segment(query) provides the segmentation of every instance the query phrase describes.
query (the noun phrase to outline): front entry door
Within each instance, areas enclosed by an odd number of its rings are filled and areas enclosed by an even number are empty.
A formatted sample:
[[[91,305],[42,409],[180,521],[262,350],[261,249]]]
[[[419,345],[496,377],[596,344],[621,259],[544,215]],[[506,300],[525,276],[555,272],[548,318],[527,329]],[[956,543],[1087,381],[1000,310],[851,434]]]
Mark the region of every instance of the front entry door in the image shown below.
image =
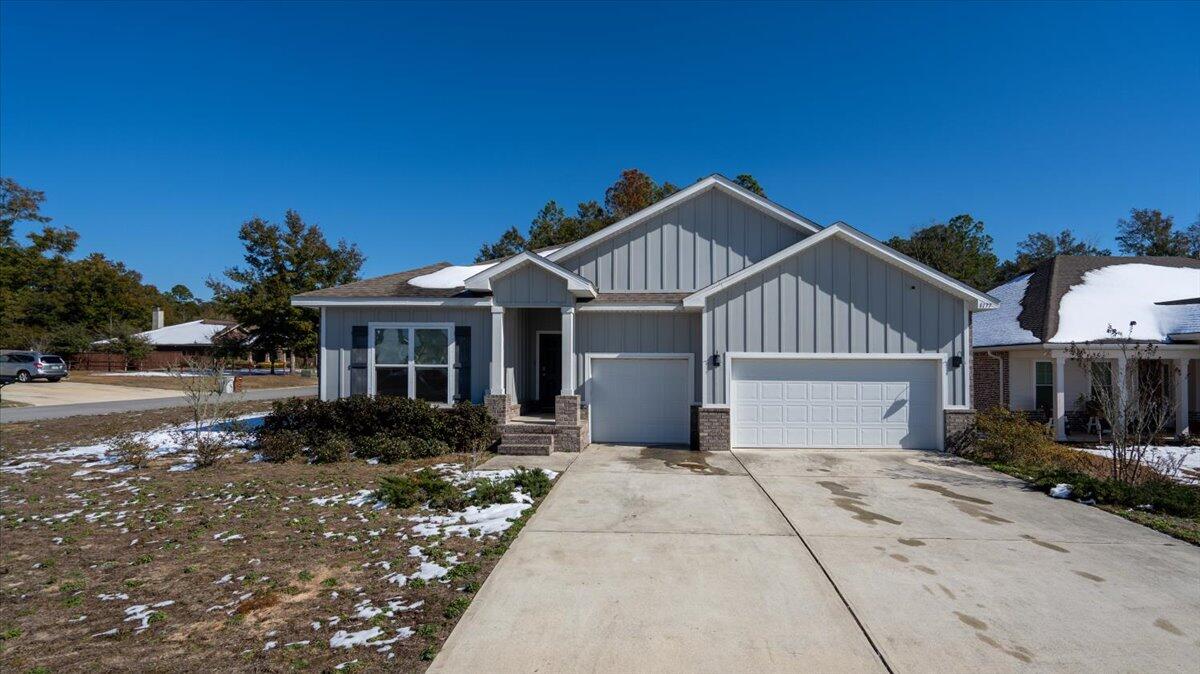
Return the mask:
[[[537,387],[538,407],[544,410],[554,408],[555,397],[560,394],[562,383],[562,338],[560,333],[538,333],[537,338]]]

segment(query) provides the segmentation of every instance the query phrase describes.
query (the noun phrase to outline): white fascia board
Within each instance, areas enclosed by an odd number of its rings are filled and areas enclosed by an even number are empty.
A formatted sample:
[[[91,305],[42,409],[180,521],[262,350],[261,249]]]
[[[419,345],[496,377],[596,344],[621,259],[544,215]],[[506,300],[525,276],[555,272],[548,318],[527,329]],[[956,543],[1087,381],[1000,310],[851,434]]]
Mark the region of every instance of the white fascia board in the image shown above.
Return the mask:
[[[819,233],[802,240],[736,273],[685,298],[683,304],[690,307],[703,307],[706,299],[713,294],[738,283],[827,239],[835,236],[844,239],[859,248],[929,281],[954,295],[973,303],[971,310],[982,310],[996,308],[998,300],[954,279],[915,261],[849,226],[844,223],[838,222],[826,228]]]
[[[750,205],[776,217],[799,230],[808,233],[816,233],[822,231],[818,224],[744,188],[721,176],[714,174],[695,183],[650,206],[639,211],[582,239],[560,249],[547,257],[553,261],[563,260],[573,255],[656,215],[690,198],[710,189],[719,189]]]
[[[594,305],[586,303],[577,305],[577,310],[590,313],[597,312],[689,312],[696,311],[696,309],[678,304],[672,304],[664,303],[660,304],[640,303],[609,303]]]
[[[540,267],[544,270],[561,278],[566,282],[568,291],[578,297],[596,297],[597,293],[590,281],[556,264],[537,254],[525,251],[466,279],[465,288],[469,290],[484,291],[492,291],[492,280],[514,270],[523,264],[530,263]]]
[[[291,301],[292,306],[307,307],[359,307],[382,306],[467,307],[490,307],[492,303],[491,297],[471,298],[433,298],[405,297],[293,297]]]

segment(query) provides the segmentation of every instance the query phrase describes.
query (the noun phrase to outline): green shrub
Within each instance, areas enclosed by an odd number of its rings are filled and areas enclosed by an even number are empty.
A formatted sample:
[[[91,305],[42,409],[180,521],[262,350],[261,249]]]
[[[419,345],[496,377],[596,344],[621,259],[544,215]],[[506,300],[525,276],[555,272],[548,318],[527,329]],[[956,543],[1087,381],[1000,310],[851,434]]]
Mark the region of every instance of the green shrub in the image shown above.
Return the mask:
[[[328,433],[318,437],[308,450],[312,462],[320,464],[341,462],[348,459],[353,449],[351,441],[346,437],[332,433]]]
[[[498,503],[511,503],[514,484],[511,479],[507,479],[495,481],[485,478],[474,480],[470,500],[471,504],[482,507]]]
[[[462,506],[466,500],[462,492],[458,487],[439,476],[434,470],[423,469],[413,473],[402,475],[385,476],[380,479],[380,485],[375,493],[375,497],[394,507],[403,509],[426,503],[435,508],[443,508],[456,509]]]
[[[1187,518],[1200,517],[1200,488],[1175,482],[1166,478],[1151,479],[1135,485],[1104,478],[1099,478],[1071,471],[1049,469],[1036,472],[1031,476],[1033,483],[1043,491],[1048,491],[1057,484],[1070,484],[1072,488],[1071,498],[1082,500],[1093,500],[1100,504],[1136,508],[1148,505],[1156,512]]]
[[[525,493],[536,499],[543,497],[548,494],[552,485],[551,480],[542,469],[527,469],[523,467],[519,467],[512,478],[513,484],[518,487]]]
[[[303,451],[305,446],[305,437],[298,432],[290,430],[284,430],[267,434],[259,434],[258,439],[258,448],[264,460],[275,463],[282,463],[293,459]]]
[[[397,436],[387,433],[379,433],[363,438],[355,443],[355,453],[359,458],[368,459],[376,459],[385,464],[393,464],[412,457],[412,450],[407,441]]]
[[[497,425],[485,407],[462,401],[446,412],[446,428],[444,441],[456,451],[468,453],[486,450],[500,438]]]
[[[428,438],[414,437],[409,439],[408,443],[412,458],[429,458],[441,456],[451,452],[450,447],[445,443],[440,440]]]
[[[976,418],[978,433],[973,445],[968,451],[978,458],[989,461],[1010,464],[1029,452],[1036,452],[1054,444],[1050,431],[1046,426],[1031,421],[1020,414],[1001,407],[995,407],[978,414]]]

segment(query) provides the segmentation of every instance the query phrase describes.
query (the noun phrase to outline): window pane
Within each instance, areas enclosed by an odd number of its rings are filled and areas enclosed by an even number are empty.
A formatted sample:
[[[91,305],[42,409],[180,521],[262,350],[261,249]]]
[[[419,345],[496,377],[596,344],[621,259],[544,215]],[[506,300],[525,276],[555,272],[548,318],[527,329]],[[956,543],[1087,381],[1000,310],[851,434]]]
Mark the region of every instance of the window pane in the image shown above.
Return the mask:
[[[448,340],[447,331],[442,329],[415,329],[415,362],[419,364],[436,365],[448,363]]]
[[[376,368],[376,395],[384,395],[408,397],[408,367],[398,368]]]
[[[376,328],[375,333],[375,363],[380,364],[403,364],[408,362],[408,329],[399,328]]]
[[[1036,385],[1042,385],[1053,386],[1053,373],[1052,364],[1048,362],[1037,362],[1035,366],[1036,370]]]
[[[448,368],[416,368],[416,398],[432,402],[446,402],[448,398]]]

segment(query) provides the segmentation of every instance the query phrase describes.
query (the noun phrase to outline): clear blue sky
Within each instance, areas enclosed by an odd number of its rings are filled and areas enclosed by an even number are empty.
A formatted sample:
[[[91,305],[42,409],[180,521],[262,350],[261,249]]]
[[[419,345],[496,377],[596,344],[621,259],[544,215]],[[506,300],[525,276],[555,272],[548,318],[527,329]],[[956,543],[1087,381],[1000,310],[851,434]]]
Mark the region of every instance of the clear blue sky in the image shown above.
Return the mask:
[[[0,9],[0,172],[48,193],[45,212],[82,233],[81,252],[100,251],[133,267],[163,289],[181,281],[204,296],[203,279],[240,260],[236,228],[253,214],[279,220],[286,208],[361,246],[368,258],[364,274],[377,275],[439,260],[470,261],[480,245],[513,224],[523,227],[549,197],[566,205],[598,197],[624,167],[639,167],[658,179],[684,184],[709,173],[753,173],[775,200],[824,224],[843,219],[881,238],[966,211],[985,221],[1002,257],[1029,231],[1067,228],[1109,245],[1115,222],[1133,207],[1160,207],[1186,226],[1200,214],[1200,4],[942,5],[639,5],[180,4],[4,3]]]

